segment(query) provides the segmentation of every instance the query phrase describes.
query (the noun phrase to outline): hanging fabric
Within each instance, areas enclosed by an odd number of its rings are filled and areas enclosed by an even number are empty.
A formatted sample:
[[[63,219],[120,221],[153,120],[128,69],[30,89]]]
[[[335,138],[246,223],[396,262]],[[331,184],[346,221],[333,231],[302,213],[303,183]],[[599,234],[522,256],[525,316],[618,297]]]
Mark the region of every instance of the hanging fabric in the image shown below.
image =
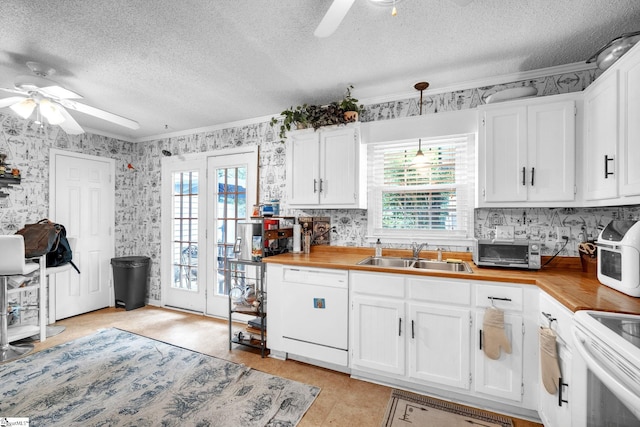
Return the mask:
[[[546,391],[550,394],[555,394],[559,386],[559,380],[561,376],[557,355],[557,337],[554,331],[547,327],[540,327],[539,332],[540,358],[540,368],[541,378]]]
[[[510,342],[506,334],[504,326],[504,312],[496,307],[492,306],[485,310],[483,322],[483,349],[486,356],[491,359],[495,360],[500,358],[501,353],[501,349],[509,355],[512,351]]]

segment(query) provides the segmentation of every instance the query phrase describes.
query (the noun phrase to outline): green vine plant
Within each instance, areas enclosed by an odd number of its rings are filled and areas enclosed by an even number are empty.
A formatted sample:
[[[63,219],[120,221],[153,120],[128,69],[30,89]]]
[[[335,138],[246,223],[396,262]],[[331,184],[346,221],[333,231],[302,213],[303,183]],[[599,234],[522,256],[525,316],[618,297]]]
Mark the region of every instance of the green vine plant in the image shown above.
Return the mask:
[[[294,124],[297,129],[312,127],[316,130],[323,126],[327,126],[344,124],[356,121],[356,118],[346,119],[344,113],[351,111],[359,112],[363,110],[364,106],[358,104],[358,100],[353,97],[351,93],[353,87],[351,84],[347,89],[345,95],[341,101],[333,102],[327,105],[310,105],[304,104],[294,107],[292,106],[288,109],[281,112],[281,118],[277,117],[272,117],[270,124],[273,128],[279,124],[279,131],[278,135],[283,143],[286,138],[287,132],[291,131]]]

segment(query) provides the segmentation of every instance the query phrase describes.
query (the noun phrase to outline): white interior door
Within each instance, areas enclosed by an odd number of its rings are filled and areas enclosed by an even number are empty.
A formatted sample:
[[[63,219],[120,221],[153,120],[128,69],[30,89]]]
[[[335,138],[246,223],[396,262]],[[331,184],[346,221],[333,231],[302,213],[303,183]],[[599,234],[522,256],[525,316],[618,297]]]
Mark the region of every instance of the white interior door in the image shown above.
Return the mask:
[[[55,320],[61,319],[114,305],[110,260],[114,255],[115,242],[113,233],[114,225],[115,186],[114,182],[115,160],[51,149],[50,157],[50,219],[65,226],[68,236],[77,239],[73,254],[73,260],[80,270],[81,274],[77,274],[74,269],[67,271],[55,284],[55,293],[50,289],[50,298],[55,298]]]

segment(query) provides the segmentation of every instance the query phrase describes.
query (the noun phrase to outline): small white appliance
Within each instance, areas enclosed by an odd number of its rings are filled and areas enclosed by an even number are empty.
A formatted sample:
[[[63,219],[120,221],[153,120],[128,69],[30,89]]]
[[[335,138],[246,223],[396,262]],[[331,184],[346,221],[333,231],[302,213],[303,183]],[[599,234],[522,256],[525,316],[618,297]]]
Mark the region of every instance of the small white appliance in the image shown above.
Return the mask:
[[[597,279],[603,284],[633,297],[640,297],[640,221],[616,221],[610,222],[600,234],[597,241],[598,263]]]

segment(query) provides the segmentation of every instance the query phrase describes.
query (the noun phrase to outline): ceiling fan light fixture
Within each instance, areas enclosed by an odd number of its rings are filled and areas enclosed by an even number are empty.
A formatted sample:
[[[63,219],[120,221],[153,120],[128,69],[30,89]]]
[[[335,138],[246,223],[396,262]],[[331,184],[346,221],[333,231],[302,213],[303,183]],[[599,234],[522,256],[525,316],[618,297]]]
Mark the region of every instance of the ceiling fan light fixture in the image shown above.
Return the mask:
[[[32,98],[27,98],[22,101],[10,106],[11,109],[24,119],[29,118],[33,112],[36,106],[36,101]]]
[[[39,105],[39,109],[42,116],[46,118],[48,122],[52,125],[58,125],[64,122],[65,118],[60,111],[60,108],[48,99],[45,98],[40,101]]]

